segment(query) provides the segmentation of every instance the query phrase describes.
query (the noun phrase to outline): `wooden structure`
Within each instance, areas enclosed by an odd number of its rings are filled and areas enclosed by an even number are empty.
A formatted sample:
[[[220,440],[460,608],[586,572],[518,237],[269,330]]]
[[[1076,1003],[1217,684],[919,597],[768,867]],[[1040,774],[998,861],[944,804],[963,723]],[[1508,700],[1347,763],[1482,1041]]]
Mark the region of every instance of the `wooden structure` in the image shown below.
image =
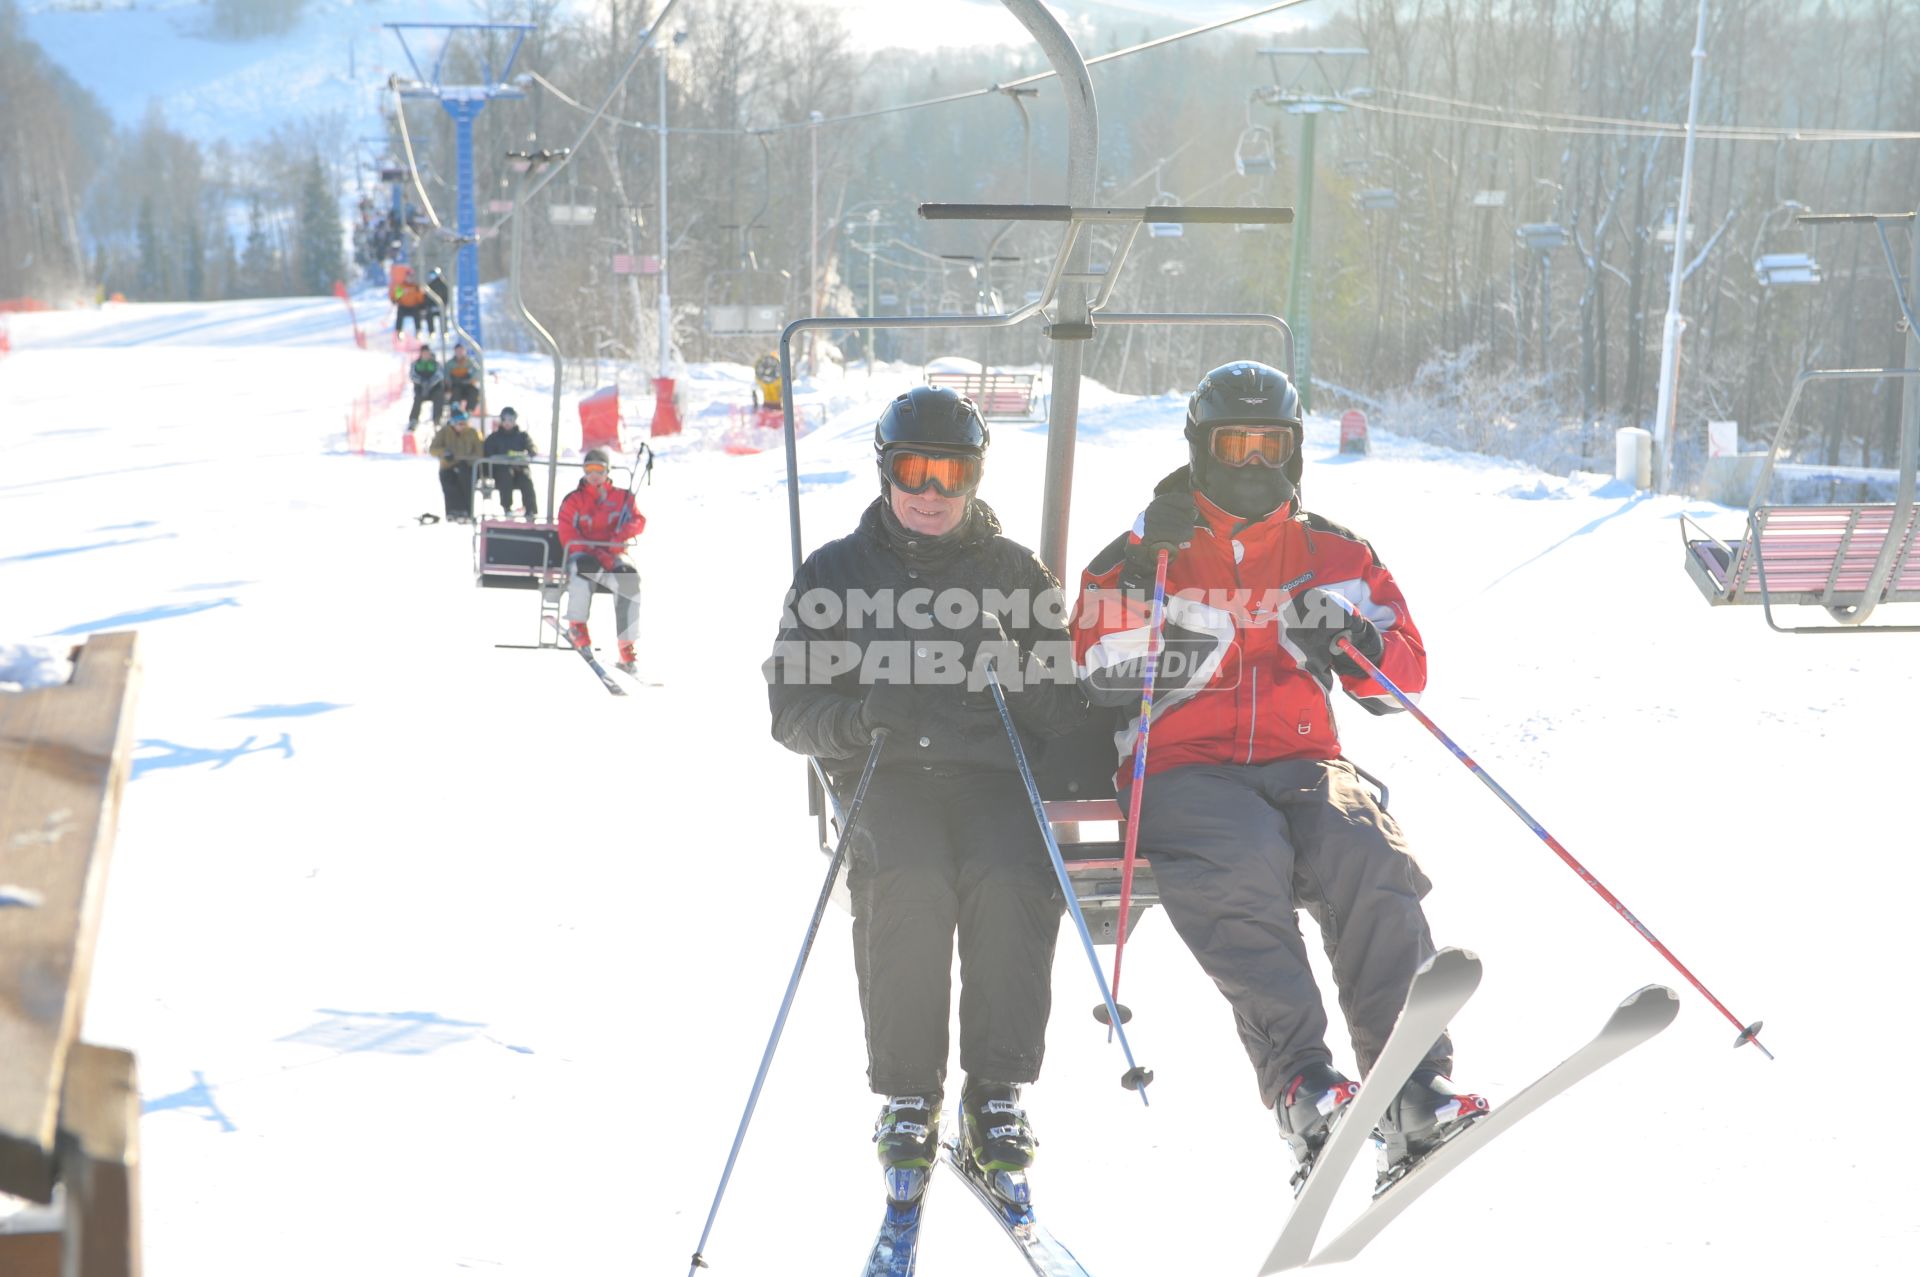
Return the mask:
[[[132,1054],[79,1043],[122,788],[128,775],[133,703],[139,677],[135,634],[96,634],[77,652],[72,679],[65,685],[0,696],[0,1192],[49,1206],[0,1219],[0,1272],[9,1277],[136,1277],[140,1270],[137,1183],[139,1096]]]

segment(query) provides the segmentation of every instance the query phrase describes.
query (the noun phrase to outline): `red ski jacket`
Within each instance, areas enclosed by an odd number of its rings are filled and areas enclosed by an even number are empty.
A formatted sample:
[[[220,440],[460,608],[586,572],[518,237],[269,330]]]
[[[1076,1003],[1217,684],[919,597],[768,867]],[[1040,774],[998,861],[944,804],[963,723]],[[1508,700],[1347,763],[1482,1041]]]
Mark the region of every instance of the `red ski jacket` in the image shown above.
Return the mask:
[[[558,532],[565,554],[592,553],[604,568],[612,569],[628,543],[644,531],[646,519],[637,509],[632,493],[609,483],[596,486],[583,479],[561,504],[558,516]]]
[[[1284,758],[1332,759],[1341,754],[1328,687],[1304,668],[1301,650],[1289,641],[1281,608],[1311,586],[1340,595],[1380,630],[1385,645],[1379,668],[1404,691],[1417,694],[1426,684],[1426,650],[1400,590],[1367,541],[1319,516],[1287,506],[1250,525],[1194,493],[1200,519],[1190,544],[1176,553],[1169,566],[1161,662],[1156,672],[1154,716],[1147,766],[1148,774],[1192,764],[1262,764]],[[1130,784],[1152,600],[1120,588],[1125,548],[1139,541],[1143,519],[1102,551],[1085,570],[1072,624],[1078,670],[1096,704],[1132,707],[1124,729],[1116,733],[1119,786]],[[1371,678],[1338,675],[1345,691],[1373,713],[1396,712],[1399,704]],[[1161,483],[1157,492],[1189,486],[1184,469]]]

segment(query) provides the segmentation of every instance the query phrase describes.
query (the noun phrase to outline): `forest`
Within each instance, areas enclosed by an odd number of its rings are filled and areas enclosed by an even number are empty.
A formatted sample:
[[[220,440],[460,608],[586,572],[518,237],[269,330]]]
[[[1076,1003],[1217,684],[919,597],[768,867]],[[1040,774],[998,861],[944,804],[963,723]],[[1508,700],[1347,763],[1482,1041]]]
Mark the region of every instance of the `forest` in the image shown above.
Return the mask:
[[[1312,137],[1310,230],[1296,287],[1293,229],[1203,226],[1136,238],[1114,295],[1115,310],[1283,313],[1309,342],[1315,407],[1386,409],[1409,432],[1565,469],[1609,451],[1613,428],[1652,417],[1672,260],[1697,5],[1686,0],[1352,0],[1302,6],[1304,26],[1276,40],[1228,28],[1127,53],[1180,29],[1165,20],[1074,27],[1091,69],[1100,112],[1101,201],[1300,206]],[[660,77],[665,76],[669,285],[678,358],[752,361],[771,339],[706,335],[702,321],[716,304],[777,303],[786,315],[974,313],[1018,305],[1039,288],[1058,242],[1057,226],[923,222],[917,202],[1063,200],[1065,127],[1057,85],[1040,77],[1020,93],[994,90],[1048,70],[1036,49],[941,44],[866,52],[830,8],[740,0],[681,3],[655,49],[633,56],[659,3],[612,0],[581,18],[552,0],[494,0],[489,17],[535,23],[513,67],[526,95],[493,101],[475,123],[483,280],[501,278],[520,232],[525,298],[573,357],[604,353],[654,371],[658,313]],[[1903,0],[1710,3],[1681,307],[1687,320],[1676,422],[1683,461],[1703,451],[1706,421],[1737,421],[1749,441],[1770,427],[1801,367],[1898,365],[1905,340],[1881,242],[1870,225],[1803,225],[1800,213],[1911,211],[1920,201],[1920,10]],[[97,109],[20,41],[0,0],[0,89],[28,85],[44,126],[0,137],[0,235],[34,249],[0,264],[0,296],[99,286],[147,299],[321,289],[317,183],[347,199],[367,177],[346,121],[315,120],[246,154],[198,147],[156,118],[105,143]],[[1279,358],[1242,330],[1106,328],[1088,349],[1087,374],[1130,394],[1185,388],[1206,368],[1242,353]],[[1886,465],[1898,420],[1898,389],[1850,385],[1809,391],[1827,463]],[[453,224],[454,128],[435,102],[385,93],[390,163],[411,156],[437,220]],[[964,354],[998,364],[1044,363],[1047,343],[1030,326],[1017,334],[879,338],[882,359]],[[508,151],[573,147],[604,99],[605,115],[519,217],[500,222],[519,185]],[[449,82],[501,64],[504,44],[451,45]],[[449,237],[428,231],[420,259],[451,265]],[[1755,262],[1784,254],[1802,268],[1764,278]],[[1888,246],[1905,271],[1910,230],[1895,229]],[[832,353],[859,360],[863,337],[849,332]],[[553,204],[592,209],[591,220],[553,218]]]

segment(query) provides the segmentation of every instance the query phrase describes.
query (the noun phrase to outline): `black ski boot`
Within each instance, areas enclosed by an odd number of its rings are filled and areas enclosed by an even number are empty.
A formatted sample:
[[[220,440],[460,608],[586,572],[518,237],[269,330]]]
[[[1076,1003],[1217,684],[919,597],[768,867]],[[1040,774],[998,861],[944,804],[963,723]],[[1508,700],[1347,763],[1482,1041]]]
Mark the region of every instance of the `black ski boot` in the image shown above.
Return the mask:
[[[937,1153],[940,1106],[940,1096],[913,1095],[889,1097],[876,1122],[874,1136],[879,1159],[883,1165],[889,1198],[899,1202],[915,1201],[923,1193]]]
[[[1011,1205],[1024,1207],[1031,1203],[1026,1173],[1034,1158],[1037,1143],[1019,1101],[1019,1086],[1011,1084],[969,1080],[963,1092],[961,1154],[996,1196]]]
[[[1401,1177],[1429,1153],[1458,1134],[1475,1119],[1491,1111],[1488,1102],[1481,1096],[1457,1091],[1443,1074],[1433,1067],[1422,1067],[1413,1073],[1381,1117],[1374,1131],[1379,1167],[1375,1189],[1376,1195]]]
[[[1304,1185],[1319,1151],[1324,1145],[1335,1121],[1343,1115],[1345,1107],[1359,1091],[1359,1085],[1325,1062],[1312,1062],[1291,1079],[1275,1107],[1276,1118],[1283,1137],[1296,1162],[1296,1169],[1291,1181],[1297,1194]]]

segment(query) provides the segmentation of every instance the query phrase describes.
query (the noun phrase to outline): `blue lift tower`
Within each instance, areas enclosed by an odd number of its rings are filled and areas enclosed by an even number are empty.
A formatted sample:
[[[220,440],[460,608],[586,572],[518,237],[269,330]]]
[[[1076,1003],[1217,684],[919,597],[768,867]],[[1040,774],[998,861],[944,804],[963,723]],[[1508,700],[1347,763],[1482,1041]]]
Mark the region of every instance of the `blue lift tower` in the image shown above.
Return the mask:
[[[488,102],[497,98],[523,98],[525,92],[506,81],[527,33],[537,29],[530,23],[387,23],[400,42],[415,76],[412,82],[398,85],[401,97],[436,99],[453,119],[456,129],[457,169],[457,230],[459,242],[456,270],[456,312],[460,328],[478,344],[482,341],[480,314],[472,126],[475,118]],[[460,32],[505,32],[513,35],[508,52],[496,75],[483,45],[479,59],[482,83],[475,85],[451,85],[443,82],[447,53]],[[423,71],[407,40],[408,31],[435,31],[445,33],[428,73]]]

